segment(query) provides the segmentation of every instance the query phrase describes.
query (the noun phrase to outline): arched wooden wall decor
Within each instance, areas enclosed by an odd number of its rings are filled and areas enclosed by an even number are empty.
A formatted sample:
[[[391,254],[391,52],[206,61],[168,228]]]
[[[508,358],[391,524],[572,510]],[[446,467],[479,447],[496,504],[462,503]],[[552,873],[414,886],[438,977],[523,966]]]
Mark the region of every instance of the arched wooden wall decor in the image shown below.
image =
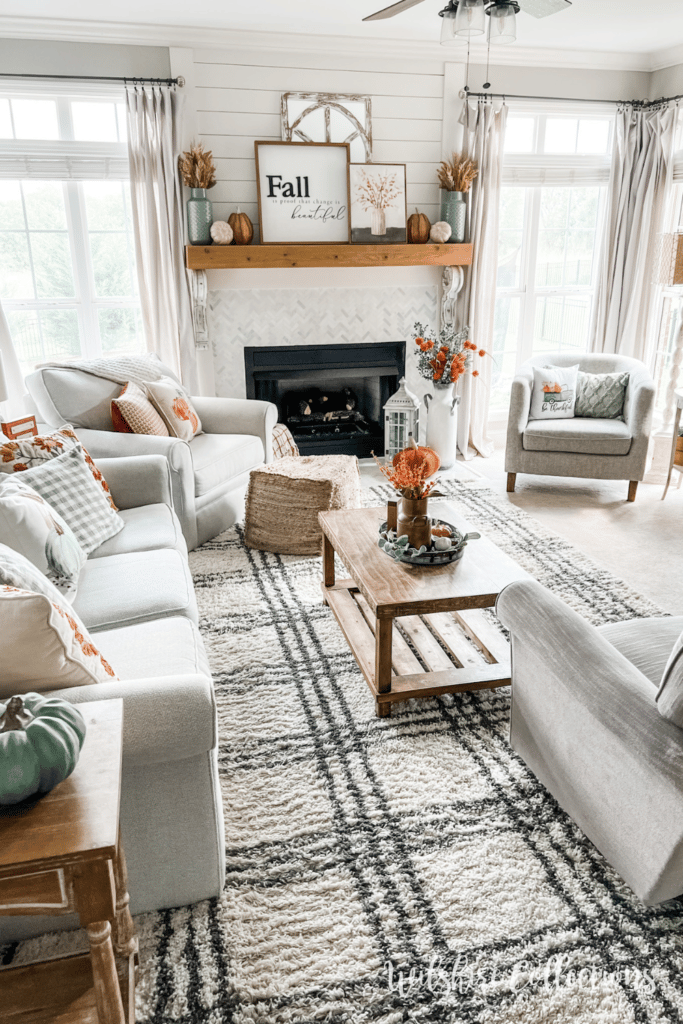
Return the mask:
[[[281,98],[281,132],[283,141],[322,142],[341,142],[351,144],[352,162],[370,162],[372,158],[371,100],[369,96],[317,93],[284,93]]]

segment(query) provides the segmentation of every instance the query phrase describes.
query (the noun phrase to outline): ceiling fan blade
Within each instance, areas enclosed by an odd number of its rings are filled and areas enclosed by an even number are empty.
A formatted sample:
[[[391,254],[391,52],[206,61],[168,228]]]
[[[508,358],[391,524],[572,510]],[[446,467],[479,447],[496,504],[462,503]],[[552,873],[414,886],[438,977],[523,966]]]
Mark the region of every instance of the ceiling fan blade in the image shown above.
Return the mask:
[[[522,11],[531,15],[537,18],[542,18],[563,10],[572,5],[570,0],[517,0]]]
[[[422,0],[399,0],[399,2],[383,9],[367,17],[363,18],[363,22],[370,21],[380,20],[392,17],[424,1]]]

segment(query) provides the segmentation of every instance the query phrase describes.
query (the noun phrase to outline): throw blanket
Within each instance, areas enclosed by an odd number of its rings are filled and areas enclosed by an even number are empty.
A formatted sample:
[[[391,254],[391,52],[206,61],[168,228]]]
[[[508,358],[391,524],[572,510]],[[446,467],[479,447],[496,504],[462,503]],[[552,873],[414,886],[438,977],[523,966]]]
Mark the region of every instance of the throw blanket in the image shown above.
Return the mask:
[[[123,385],[130,381],[134,382],[143,388],[145,383],[159,380],[167,375],[167,369],[155,359],[133,356],[120,356],[85,360],[76,360],[72,362],[48,362],[41,365],[45,367],[76,369]]]

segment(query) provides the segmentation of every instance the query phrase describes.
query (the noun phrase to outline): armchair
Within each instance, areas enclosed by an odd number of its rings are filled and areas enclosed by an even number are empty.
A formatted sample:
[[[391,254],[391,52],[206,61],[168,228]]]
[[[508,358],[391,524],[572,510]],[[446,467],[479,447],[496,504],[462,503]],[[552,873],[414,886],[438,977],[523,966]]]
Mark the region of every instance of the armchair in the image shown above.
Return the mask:
[[[635,500],[637,486],[645,473],[655,394],[655,385],[645,365],[636,359],[611,354],[586,354],[576,355],[555,353],[535,356],[521,367],[512,384],[505,459],[505,470],[508,475],[507,490],[513,493],[517,473],[587,478],[629,480],[628,501]],[[578,362],[581,371],[593,373],[629,372],[630,377],[625,399],[624,412],[625,421],[581,417],[549,421],[529,419],[534,365],[572,366]]]
[[[510,583],[499,595],[495,612],[512,634],[512,698],[509,742],[535,775],[643,902],[652,905],[683,894],[683,730],[659,713],[655,697],[664,669],[683,626],[683,617],[649,618],[613,623],[596,628],[535,581]]]
[[[188,442],[172,437],[119,433],[113,430],[109,403],[121,392],[121,385],[73,367],[42,367],[26,378],[26,385],[41,420],[53,428],[69,422],[94,459],[159,454],[166,456],[171,474],[173,502],[189,549],[195,548],[233,524],[242,514],[250,470],[272,460],[272,432],[277,419],[277,406],[267,402],[209,397],[193,397],[192,401],[202,421],[203,432]],[[162,367],[169,376],[175,376],[168,368]]]

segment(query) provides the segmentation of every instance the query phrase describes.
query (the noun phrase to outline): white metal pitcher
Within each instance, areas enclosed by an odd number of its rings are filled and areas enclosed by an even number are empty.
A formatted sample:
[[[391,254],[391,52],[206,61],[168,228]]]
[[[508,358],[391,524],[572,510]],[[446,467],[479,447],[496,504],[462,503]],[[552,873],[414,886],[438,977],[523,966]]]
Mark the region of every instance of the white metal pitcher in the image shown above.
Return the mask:
[[[434,394],[425,394],[424,400],[427,411],[427,425],[426,442],[439,456],[441,469],[447,469],[453,466],[456,460],[457,409],[460,400],[459,396],[454,395],[455,384],[439,386],[435,384]]]

